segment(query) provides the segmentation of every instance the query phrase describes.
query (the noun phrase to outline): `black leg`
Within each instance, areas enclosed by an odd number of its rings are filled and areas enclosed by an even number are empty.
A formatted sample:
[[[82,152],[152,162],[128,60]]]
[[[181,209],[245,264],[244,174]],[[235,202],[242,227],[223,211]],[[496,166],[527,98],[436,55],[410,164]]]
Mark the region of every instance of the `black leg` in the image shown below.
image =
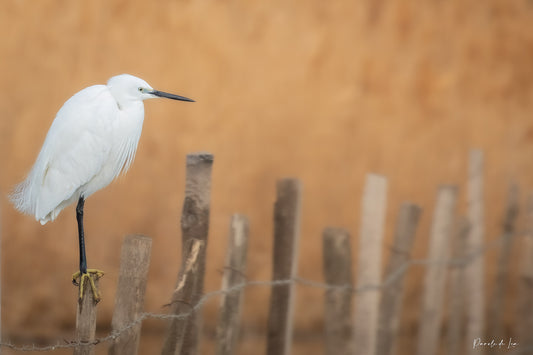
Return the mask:
[[[93,295],[94,302],[96,303],[101,299],[97,288],[95,282],[97,280],[105,274],[101,271],[96,269],[87,269],[86,253],[85,248],[84,235],[83,220],[84,198],[80,196],[76,209],[76,214],[78,225],[79,243],[80,268],[79,272],[74,273],[72,277],[72,281],[74,285],[79,286],[79,302],[83,299],[86,285],[88,284]]]
[[[87,274],[87,265],[85,247],[84,237],[83,218],[84,198],[80,196],[76,209],[76,214],[78,225],[79,240],[80,270],[80,274]]]

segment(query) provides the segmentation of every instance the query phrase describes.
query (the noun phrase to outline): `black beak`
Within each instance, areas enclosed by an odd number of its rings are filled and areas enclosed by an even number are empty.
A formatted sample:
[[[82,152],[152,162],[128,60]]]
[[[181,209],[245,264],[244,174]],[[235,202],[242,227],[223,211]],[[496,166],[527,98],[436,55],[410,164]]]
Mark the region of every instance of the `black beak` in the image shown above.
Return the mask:
[[[192,102],[196,102],[194,100],[181,96],[168,93],[156,90],[154,90],[149,93],[158,97],[166,98],[176,100]]]

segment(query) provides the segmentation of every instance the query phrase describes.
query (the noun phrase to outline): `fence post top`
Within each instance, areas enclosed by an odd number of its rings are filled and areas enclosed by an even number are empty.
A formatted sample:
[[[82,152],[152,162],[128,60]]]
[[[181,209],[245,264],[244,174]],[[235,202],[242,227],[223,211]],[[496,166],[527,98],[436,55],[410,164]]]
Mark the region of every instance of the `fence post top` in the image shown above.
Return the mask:
[[[193,164],[203,162],[212,163],[214,159],[214,155],[212,153],[206,152],[193,152],[195,153],[190,153],[186,155],[187,164]]]

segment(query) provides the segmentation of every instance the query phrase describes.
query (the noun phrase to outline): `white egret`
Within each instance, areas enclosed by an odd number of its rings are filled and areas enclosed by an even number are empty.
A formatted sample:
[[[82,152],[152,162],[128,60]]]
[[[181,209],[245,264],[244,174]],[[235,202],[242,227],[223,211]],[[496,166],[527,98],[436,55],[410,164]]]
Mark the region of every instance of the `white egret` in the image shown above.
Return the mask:
[[[19,211],[33,216],[42,224],[53,221],[64,208],[77,200],[76,214],[78,226],[80,262],[79,269],[73,276],[73,283],[80,285],[80,300],[82,296],[84,283],[89,281],[96,302],[100,298],[93,279],[104,275],[101,271],[87,268],[84,237],[83,218],[83,211],[85,199],[98,190],[104,188],[120,174],[126,172],[133,161],[142,129],[144,114],[143,100],[160,97],[176,100],[195,102],[188,98],[155,90],[145,80],[126,74],[111,77],[106,85],[96,85],[85,88],[67,100],[57,114],[50,128],[36,161],[26,179],[16,187],[10,197],[15,206]]]

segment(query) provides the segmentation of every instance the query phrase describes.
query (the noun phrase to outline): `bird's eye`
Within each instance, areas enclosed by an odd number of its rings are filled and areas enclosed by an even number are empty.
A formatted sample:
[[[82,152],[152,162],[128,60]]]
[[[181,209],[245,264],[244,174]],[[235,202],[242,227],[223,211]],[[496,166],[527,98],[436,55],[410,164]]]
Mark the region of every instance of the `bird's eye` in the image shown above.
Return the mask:
[[[139,87],[138,90],[139,92],[143,92],[143,88],[141,87]]]

